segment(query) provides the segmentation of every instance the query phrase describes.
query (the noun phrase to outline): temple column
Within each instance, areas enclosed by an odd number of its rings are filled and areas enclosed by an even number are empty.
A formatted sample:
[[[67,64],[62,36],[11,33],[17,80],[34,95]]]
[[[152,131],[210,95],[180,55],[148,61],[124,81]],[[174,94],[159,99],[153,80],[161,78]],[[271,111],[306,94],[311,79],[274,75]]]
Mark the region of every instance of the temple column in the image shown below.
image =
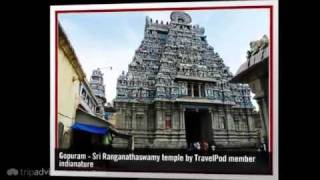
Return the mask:
[[[213,130],[214,126],[214,114],[212,109],[210,107],[208,110],[210,114],[211,123],[211,127]]]
[[[210,128],[212,129],[212,133],[211,136],[213,137],[211,137],[214,142],[214,112],[212,108],[209,108],[210,118],[210,123],[211,121],[210,126]]]
[[[268,144],[268,123],[269,119],[268,114],[268,78],[260,78],[250,83],[249,84],[249,85],[252,91],[255,95],[254,99],[256,100],[259,107],[259,112],[261,123],[262,128],[261,132],[262,136],[262,143]]]
[[[262,130],[263,141],[265,141],[262,143],[269,143],[267,142],[268,140],[268,116],[267,112],[268,113],[266,105],[267,103],[262,99],[264,98],[258,98],[256,99],[259,106],[259,112],[261,120]]]
[[[130,128],[129,125],[129,121],[131,121],[131,119],[126,119],[127,114],[127,110],[125,109],[121,109],[121,115],[122,121],[119,121],[120,127],[124,128],[125,129],[129,129]]]
[[[194,84],[191,84],[191,89],[192,99],[194,96]]]
[[[248,121],[248,129],[249,131],[253,131],[257,128],[256,127],[254,120],[252,116],[252,111],[251,113],[248,109],[246,112]]]
[[[180,107],[180,111],[179,109],[180,113],[180,116],[179,114],[180,120],[180,129],[183,130],[185,129],[185,108]]]
[[[215,109],[213,109],[212,112],[211,117],[212,115],[212,128],[214,129],[218,129],[219,127],[219,112]]]
[[[172,112],[172,121],[174,125],[173,128],[176,129],[180,129],[180,126],[181,122],[179,118],[179,113],[178,109],[174,109]]]
[[[131,121],[132,125],[131,123],[132,129],[137,129],[136,115],[135,111],[132,111],[132,123]]]
[[[235,129],[234,121],[232,116],[231,111],[229,108],[230,107],[227,107],[226,112],[226,118],[228,130],[234,131]]]
[[[162,126],[162,122],[161,124],[162,120],[162,114],[161,109],[159,104],[156,104],[155,108],[156,110],[156,115],[155,126],[157,130],[160,129],[164,128]]]

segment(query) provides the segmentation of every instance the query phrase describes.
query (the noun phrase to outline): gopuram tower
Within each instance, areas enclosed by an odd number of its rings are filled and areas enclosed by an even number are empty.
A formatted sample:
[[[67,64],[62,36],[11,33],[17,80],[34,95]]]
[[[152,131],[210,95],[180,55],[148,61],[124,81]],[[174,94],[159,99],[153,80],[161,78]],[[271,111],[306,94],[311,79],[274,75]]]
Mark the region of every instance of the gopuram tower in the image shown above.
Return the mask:
[[[99,68],[95,69],[97,70],[93,70],[90,81],[90,85],[94,92],[94,94],[98,100],[99,106],[98,106],[96,111],[98,115],[102,118],[104,118],[104,104],[106,103],[105,92],[105,86],[103,83],[103,74]]]
[[[236,84],[228,82],[233,76],[221,58],[208,43],[204,28],[191,24],[192,18],[184,12],[171,12],[171,21],[166,23],[146,17],[144,37],[134,56],[132,61],[129,65],[127,73],[123,72],[117,80],[117,93],[114,104],[118,114],[116,125],[118,129],[134,136],[135,148],[176,149],[185,149],[193,142],[205,141],[219,148],[257,148],[259,144],[259,128],[256,123],[257,119],[250,98],[250,90],[247,84]],[[126,147],[128,143],[123,140],[115,138],[113,142],[113,147]]]

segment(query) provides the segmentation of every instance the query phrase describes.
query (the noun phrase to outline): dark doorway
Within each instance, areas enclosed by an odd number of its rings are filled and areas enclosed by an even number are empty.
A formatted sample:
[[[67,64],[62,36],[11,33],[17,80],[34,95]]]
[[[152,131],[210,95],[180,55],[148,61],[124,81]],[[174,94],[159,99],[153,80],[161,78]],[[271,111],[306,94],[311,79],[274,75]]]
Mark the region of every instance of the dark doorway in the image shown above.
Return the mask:
[[[100,140],[100,137],[97,135],[86,132],[85,131],[73,130],[72,147],[72,149],[78,152],[90,152],[96,149],[96,144],[98,144]]]
[[[186,138],[188,146],[191,143],[205,141],[209,143],[210,145],[212,142],[212,130],[210,113],[206,110],[202,110],[190,109],[186,109],[185,114]]]
[[[87,153],[95,151],[105,151],[111,148],[111,146],[109,145],[104,145],[103,142],[103,135],[90,133],[88,132],[77,130],[73,130],[72,146],[71,149],[77,152],[82,152]]]
[[[77,130],[73,130],[72,147],[73,150],[80,152],[88,152],[92,151],[93,148],[92,143],[92,135],[90,133],[82,131]]]

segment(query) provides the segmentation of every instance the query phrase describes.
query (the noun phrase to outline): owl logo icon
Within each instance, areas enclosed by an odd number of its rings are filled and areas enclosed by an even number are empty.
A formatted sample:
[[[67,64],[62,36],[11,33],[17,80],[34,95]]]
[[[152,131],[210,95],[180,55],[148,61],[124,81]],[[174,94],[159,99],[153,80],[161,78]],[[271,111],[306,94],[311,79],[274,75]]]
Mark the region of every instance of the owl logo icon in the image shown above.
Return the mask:
[[[10,176],[17,176],[19,172],[18,170],[14,168],[11,168],[7,170],[7,175]]]

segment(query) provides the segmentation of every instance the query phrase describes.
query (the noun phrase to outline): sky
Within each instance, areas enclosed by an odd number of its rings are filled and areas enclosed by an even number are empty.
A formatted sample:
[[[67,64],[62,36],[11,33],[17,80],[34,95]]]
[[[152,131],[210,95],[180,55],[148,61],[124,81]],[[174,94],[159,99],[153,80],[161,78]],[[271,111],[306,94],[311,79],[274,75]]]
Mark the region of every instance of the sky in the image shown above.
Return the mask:
[[[146,16],[158,21],[169,22],[171,11],[146,11],[142,12],[116,12],[82,13],[75,13],[59,14],[58,18],[60,23],[68,37],[83,68],[89,81],[93,69],[101,68],[104,75],[104,81],[106,89],[106,98],[109,103],[116,97],[116,87],[117,79],[123,70],[127,72],[128,68],[128,64],[132,61],[135,51],[140,45],[144,35],[144,29]],[[234,9],[220,10],[200,10],[184,11],[191,16],[193,25],[198,25],[205,28],[205,33],[208,42],[220,56],[226,65],[230,67],[230,71],[235,74],[240,65],[246,61],[246,52],[250,49],[249,44],[251,41],[260,39],[265,34],[269,36],[269,13],[267,9]]]

